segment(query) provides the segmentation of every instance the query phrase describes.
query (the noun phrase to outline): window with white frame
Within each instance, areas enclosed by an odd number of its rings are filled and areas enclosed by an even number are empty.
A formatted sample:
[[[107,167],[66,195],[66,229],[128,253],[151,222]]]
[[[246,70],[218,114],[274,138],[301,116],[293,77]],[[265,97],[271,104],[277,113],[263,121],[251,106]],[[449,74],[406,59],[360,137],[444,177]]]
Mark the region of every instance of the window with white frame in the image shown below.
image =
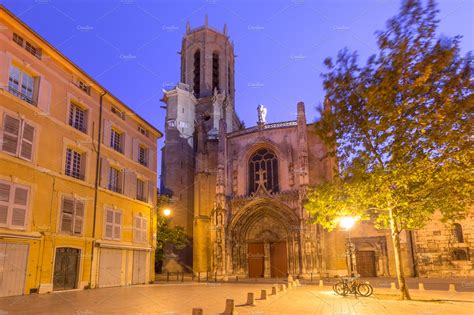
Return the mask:
[[[139,145],[138,154],[138,162],[142,165],[147,166],[147,159],[148,151],[146,147],[141,145]]]
[[[122,171],[114,167],[110,167],[109,172],[109,177],[108,186],[109,190],[120,193],[122,192]]]
[[[77,129],[85,133],[87,133],[87,121],[88,111],[81,107],[75,104],[71,103],[70,105],[69,120],[69,125],[76,129]]]
[[[67,148],[66,150],[65,171],[65,175],[73,177],[79,179],[84,180],[85,176],[85,153],[81,153],[71,148]]]
[[[19,35],[15,33],[13,35],[13,41],[19,45],[19,46],[23,47],[24,39]]]
[[[77,86],[80,89],[89,95],[90,95],[90,86],[85,83],[84,82],[79,80]]]
[[[120,210],[106,209],[105,212],[105,233],[104,238],[109,239],[116,240],[120,240],[121,238],[121,230],[122,218],[122,214]]]
[[[31,161],[33,154],[33,147],[35,132],[35,128],[31,124],[26,121],[16,117],[5,114],[3,124],[3,131],[1,145],[2,151],[14,155],[23,159]]]
[[[143,243],[147,241],[147,219],[141,216],[142,215],[138,215],[134,217],[134,231],[133,229],[134,237],[134,242],[139,242]]]
[[[123,151],[123,134],[120,132],[112,128],[111,133],[110,146],[115,150],[122,153]]]
[[[0,226],[15,229],[26,229],[26,221],[28,209],[29,195],[30,190],[29,187],[5,181],[0,181]]]
[[[28,41],[24,40],[21,36],[15,33],[13,33],[13,41],[30,53],[39,59],[41,59],[41,49],[37,47]]]
[[[141,179],[137,179],[137,199],[142,201],[146,201],[145,192],[145,181]]]
[[[119,117],[123,120],[125,120],[125,113],[117,108],[118,107],[112,106],[111,108],[111,112],[118,116]]]
[[[61,207],[61,223],[60,232],[65,234],[74,235],[82,235],[83,231],[84,213],[84,202],[75,198],[67,197],[63,197]]]
[[[34,89],[35,81],[32,75],[30,75],[14,65],[11,65],[10,68],[8,86],[8,91],[12,94],[21,99],[33,105],[36,105],[36,101],[34,98]]]

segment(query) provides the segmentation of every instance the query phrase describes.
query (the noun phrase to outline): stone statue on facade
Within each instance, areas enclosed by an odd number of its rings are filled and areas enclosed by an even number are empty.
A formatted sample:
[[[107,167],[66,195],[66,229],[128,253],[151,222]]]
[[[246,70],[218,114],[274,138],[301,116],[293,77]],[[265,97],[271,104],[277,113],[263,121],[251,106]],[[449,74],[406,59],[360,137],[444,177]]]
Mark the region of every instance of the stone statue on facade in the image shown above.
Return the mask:
[[[258,124],[265,124],[266,120],[267,109],[261,104],[259,104],[257,108],[258,116]]]

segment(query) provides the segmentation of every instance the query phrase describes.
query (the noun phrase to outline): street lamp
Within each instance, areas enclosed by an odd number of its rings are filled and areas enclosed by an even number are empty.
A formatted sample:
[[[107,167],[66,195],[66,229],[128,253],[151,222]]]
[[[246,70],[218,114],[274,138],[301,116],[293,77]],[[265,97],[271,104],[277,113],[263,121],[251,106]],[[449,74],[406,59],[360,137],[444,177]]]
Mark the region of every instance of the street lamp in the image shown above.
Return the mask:
[[[357,217],[348,216],[344,216],[339,219],[339,222],[340,226],[348,232],[348,236],[346,244],[346,262],[348,270],[348,274],[351,276],[355,275],[357,273],[356,268],[356,261],[354,256],[355,252],[355,245],[351,242],[351,238],[350,231],[353,226],[358,219]]]
[[[171,210],[167,208],[168,209],[164,209],[163,212],[163,213],[165,217],[169,217],[171,214]]]

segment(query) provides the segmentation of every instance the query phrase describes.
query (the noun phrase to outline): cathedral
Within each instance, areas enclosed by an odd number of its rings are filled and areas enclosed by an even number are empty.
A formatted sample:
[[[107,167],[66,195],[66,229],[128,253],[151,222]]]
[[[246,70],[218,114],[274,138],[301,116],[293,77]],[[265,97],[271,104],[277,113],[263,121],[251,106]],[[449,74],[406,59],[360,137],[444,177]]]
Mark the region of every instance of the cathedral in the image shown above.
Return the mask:
[[[327,149],[315,133],[306,116],[304,102],[296,104],[297,120],[270,123],[266,121],[266,107],[255,104],[256,125],[246,128],[237,115],[235,103],[234,77],[235,69],[234,49],[225,25],[222,32],[209,26],[206,19],[205,25],[192,29],[188,23],[181,47],[181,80],[173,89],[165,91],[163,100],[166,110],[165,143],[162,152],[161,193],[171,196],[173,212],[172,223],[183,227],[192,241],[188,249],[180,252],[176,259],[184,270],[199,273],[211,273],[223,278],[231,276],[246,278],[258,278],[330,276],[346,273],[345,245],[347,232],[340,230],[329,232],[311,223],[304,204],[307,188],[332,178],[336,161],[328,157]],[[358,271],[362,276],[395,276],[395,266],[389,232],[375,229],[370,222],[359,222],[351,235],[356,248],[356,263]],[[418,239],[431,239],[429,232],[417,237],[416,233],[405,232],[402,238],[403,260],[406,275],[416,275],[433,264],[432,257],[439,256],[439,249],[430,254],[425,241],[418,243]],[[452,236],[451,230],[439,228],[439,235]],[[468,256],[469,269],[468,273],[472,272],[472,265]],[[452,257],[449,251],[444,258]],[[424,261],[420,255],[428,257]]]

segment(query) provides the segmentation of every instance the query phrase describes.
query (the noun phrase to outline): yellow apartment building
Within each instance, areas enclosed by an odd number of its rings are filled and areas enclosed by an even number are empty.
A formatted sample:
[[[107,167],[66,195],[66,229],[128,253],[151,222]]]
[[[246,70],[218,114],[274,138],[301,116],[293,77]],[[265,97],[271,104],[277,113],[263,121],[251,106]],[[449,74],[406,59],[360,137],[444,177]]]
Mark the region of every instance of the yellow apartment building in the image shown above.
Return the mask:
[[[155,219],[157,164],[157,139],[163,135],[145,120],[111,94],[5,8],[0,5],[0,296],[7,296],[75,289],[143,284],[154,280]]]

